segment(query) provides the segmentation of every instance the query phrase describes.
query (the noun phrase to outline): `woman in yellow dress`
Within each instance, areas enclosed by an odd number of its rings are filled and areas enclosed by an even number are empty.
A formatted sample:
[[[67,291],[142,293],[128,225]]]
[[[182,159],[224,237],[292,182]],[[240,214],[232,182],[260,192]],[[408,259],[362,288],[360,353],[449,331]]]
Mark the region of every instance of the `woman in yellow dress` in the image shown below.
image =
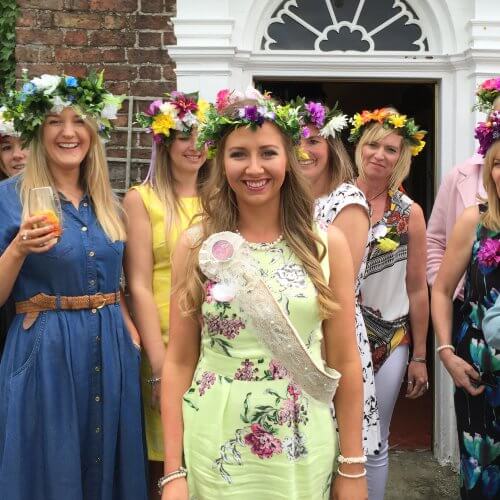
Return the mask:
[[[207,174],[206,152],[195,149],[196,127],[203,116],[205,102],[197,99],[197,95],[174,92],[165,101],[159,100],[153,102],[146,111],[137,116],[138,122],[152,132],[154,142],[150,169],[144,183],[131,189],[125,196],[124,206],[127,216],[127,242],[124,265],[134,319],[142,340],[145,353],[142,363],[142,383],[148,458],[150,462],[151,493],[155,492],[156,479],[162,474],[163,440],[159,410],[160,378],[168,335],[169,302],[171,278],[171,253],[180,234],[189,224],[190,220],[199,210],[198,191]]]

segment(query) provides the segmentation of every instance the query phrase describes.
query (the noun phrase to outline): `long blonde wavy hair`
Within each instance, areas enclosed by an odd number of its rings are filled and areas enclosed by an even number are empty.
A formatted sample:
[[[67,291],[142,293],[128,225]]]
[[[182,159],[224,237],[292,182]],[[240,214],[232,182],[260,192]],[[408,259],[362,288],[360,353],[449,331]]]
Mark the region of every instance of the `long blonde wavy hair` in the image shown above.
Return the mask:
[[[411,147],[408,143],[398,131],[398,129],[384,128],[382,124],[374,123],[367,126],[356,146],[355,153],[355,162],[361,179],[365,180],[364,163],[362,155],[363,146],[375,142],[381,141],[391,134],[396,133],[402,137],[400,155],[394,167],[388,182],[388,192],[397,191],[410,172],[412,155],[411,152]]]
[[[482,224],[489,229],[495,231],[500,231],[500,200],[496,186],[491,174],[494,167],[494,161],[500,152],[500,140],[496,140],[488,150],[485,159],[483,167],[483,183],[487,194],[487,198],[488,208],[481,218]]]
[[[88,193],[99,223],[106,234],[113,241],[126,241],[126,234],[123,219],[123,212],[117,196],[113,193],[110,183],[108,167],[103,144],[97,132],[98,128],[97,123],[92,118],[88,117],[83,121],[90,133],[90,143],[89,150],[80,167],[80,182],[83,189]],[[23,218],[28,217],[28,200],[30,189],[39,187],[50,186],[57,195],[57,189],[48,164],[46,151],[42,140],[43,128],[43,123],[30,145],[31,149],[27,164],[23,173],[20,185],[20,196],[23,207]]]
[[[280,131],[287,156],[287,169],[284,182],[281,188],[280,207],[280,222],[285,239],[294,254],[299,258],[317,291],[321,318],[330,318],[338,308],[322,270],[320,263],[327,253],[324,243],[314,230],[313,214],[314,202],[306,180],[302,176],[292,140]],[[193,242],[187,261],[187,268],[182,281],[178,286],[181,308],[185,315],[195,316],[199,313],[204,296],[203,285],[205,278],[198,265],[198,256],[201,243],[212,234],[224,231],[236,231],[239,217],[237,199],[227,180],[224,165],[224,152],[227,139],[234,129],[230,129],[219,142],[216,157],[206,184],[201,191],[201,201],[203,212],[199,217],[200,229],[198,238]]]
[[[176,192],[173,171],[170,164],[171,162],[169,151],[171,145],[159,144],[153,144],[155,150],[152,157],[152,163],[147,176],[143,184],[150,186],[157,196],[164,208],[166,235],[170,234],[171,230],[180,223],[179,217],[184,209]],[[207,179],[209,167],[208,160],[198,169],[197,184],[198,193]],[[175,140],[176,136],[172,139]]]

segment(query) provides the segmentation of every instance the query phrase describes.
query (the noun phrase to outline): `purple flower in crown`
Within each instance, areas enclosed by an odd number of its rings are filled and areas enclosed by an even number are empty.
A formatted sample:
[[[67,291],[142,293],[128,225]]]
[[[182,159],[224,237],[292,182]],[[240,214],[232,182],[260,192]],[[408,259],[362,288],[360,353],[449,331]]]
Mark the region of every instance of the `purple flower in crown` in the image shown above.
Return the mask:
[[[477,261],[482,272],[486,274],[494,270],[499,265],[500,261],[500,240],[491,238],[487,238],[482,241],[479,249],[477,255]]]
[[[480,146],[478,149],[478,153],[485,156],[492,143],[500,138],[500,111],[493,111],[490,115],[487,121],[478,123],[475,130],[475,138],[478,139]]]
[[[324,125],[326,113],[324,107],[321,103],[317,102],[318,103],[311,101],[304,105],[309,114],[309,120],[312,124],[318,128],[322,128]]]
[[[255,123],[260,125],[264,122],[264,117],[259,111],[258,107],[255,105],[245,105],[244,107],[239,109],[239,117]]]
[[[306,126],[304,126],[301,130],[301,136],[305,139],[309,138],[311,134],[310,129]]]
[[[146,112],[147,114],[151,116],[155,116],[159,111],[160,107],[162,104],[162,100],[160,99],[152,102],[149,106]]]

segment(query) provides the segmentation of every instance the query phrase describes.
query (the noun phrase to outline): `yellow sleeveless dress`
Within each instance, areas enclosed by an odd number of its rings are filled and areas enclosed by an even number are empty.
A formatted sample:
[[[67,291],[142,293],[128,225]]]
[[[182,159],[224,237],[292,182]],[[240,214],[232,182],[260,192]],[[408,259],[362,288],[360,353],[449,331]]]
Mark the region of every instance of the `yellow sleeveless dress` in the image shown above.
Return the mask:
[[[162,337],[166,346],[168,339],[169,304],[171,282],[171,255],[179,236],[188,226],[192,216],[199,212],[199,197],[184,197],[180,199],[183,210],[180,215],[180,224],[172,229],[170,234],[166,234],[164,207],[151,187],[147,185],[140,185],[132,188],[138,192],[148,213],[151,224],[153,251],[153,291],[155,302],[159,312]],[[151,407],[151,388],[145,381],[151,377],[151,369],[147,356],[143,356],[141,371],[146,436],[149,461],[163,461],[164,456],[163,449],[163,441],[161,419],[159,411]]]

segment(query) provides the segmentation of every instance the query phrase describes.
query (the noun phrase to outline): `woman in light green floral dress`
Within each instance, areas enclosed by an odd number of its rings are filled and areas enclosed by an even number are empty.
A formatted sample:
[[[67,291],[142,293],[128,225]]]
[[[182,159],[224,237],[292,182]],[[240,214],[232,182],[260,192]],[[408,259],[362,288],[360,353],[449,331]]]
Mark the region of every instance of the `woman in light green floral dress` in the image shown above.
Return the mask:
[[[219,114],[214,108],[209,112],[205,140],[215,135],[216,159],[202,203],[206,214],[200,224],[183,235],[173,257],[174,291],[171,298],[170,337],[163,374],[162,403],[166,458],[162,500],[278,499],[287,500],[364,500],[368,497],[362,463],[339,465],[344,476],[336,476],[338,448],[348,457],[362,457],[362,381],[360,360],[355,338],[352,260],[344,237],[334,227],[321,237],[313,225],[313,202],[299,173],[291,136],[295,131],[293,110],[259,102],[232,103]],[[270,308],[281,313],[267,318],[251,301],[260,299],[251,281],[242,280],[238,268],[219,281],[212,279],[201,258],[207,241],[222,234],[235,241],[245,238],[246,258],[241,267],[251,266],[270,295]],[[339,436],[331,419],[331,402],[320,387],[311,386],[307,371],[314,367],[326,385],[333,379],[331,366],[343,375],[334,399]],[[223,249],[220,263],[235,258],[232,247]],[[278,341],[283,317],[288,323],[287,337]],[[220,123],[221,114],[235,119],[230,125]],[[220,94],[217,109],[222,111],[222,98],[231,99],[231,94]],[[297,370],[296,357],[304,359],[303,370]],[[264,106],[273,106],[268,114],[264,116]],[[275,352],[286,353],[289,346],[291,354],[274,356]],[[326,363],[321,357],[323,341]],[[214,254],[219,241],[210,248]]]

